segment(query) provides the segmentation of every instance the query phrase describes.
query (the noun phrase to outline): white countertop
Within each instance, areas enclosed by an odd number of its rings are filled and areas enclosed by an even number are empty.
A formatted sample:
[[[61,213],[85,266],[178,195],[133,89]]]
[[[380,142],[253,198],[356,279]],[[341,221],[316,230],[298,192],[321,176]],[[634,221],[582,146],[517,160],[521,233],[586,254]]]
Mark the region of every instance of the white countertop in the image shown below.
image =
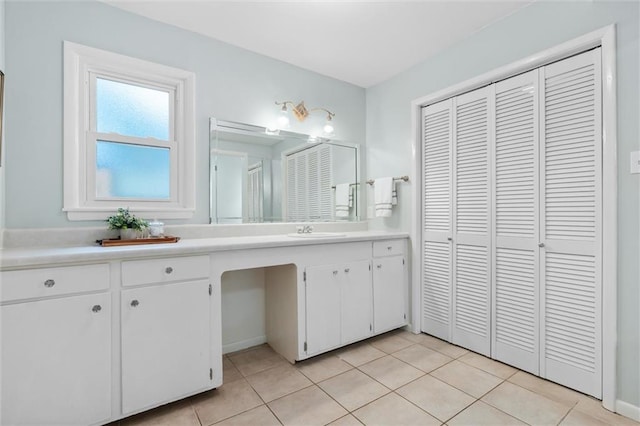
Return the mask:
[[[365,231],[341,232],[344,236],[309,238],[300,238],[281,235],[248,236],[230,237],[182,239],[176,243],[110,247],[92,246],[19,248],[0,249],[0,269],[17,269],[21,268],[104,261],[135,258],[209,253],[219,251],[254,249],[339,243],[380,240],[395,238],[408,238],[409,234],[405,232]]]

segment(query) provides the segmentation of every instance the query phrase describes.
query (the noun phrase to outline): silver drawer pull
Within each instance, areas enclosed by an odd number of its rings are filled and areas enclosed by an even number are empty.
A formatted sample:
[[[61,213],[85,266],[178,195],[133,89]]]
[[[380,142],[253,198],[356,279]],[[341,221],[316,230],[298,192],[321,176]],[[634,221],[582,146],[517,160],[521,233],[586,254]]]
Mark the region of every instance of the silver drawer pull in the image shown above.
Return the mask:
[[[165,273],[167,274],[171,274],[173,272],[173,268],[169,266],[170,267],[166,267],[165,269]]]
[[[102,309],[100,305],[94,305],[92,308],[92,312],[96,313],[101,311],[101,309]]]
[[[338,273],[337,269],[336,271],[335,269],[333,272],[333,275],[337,275]]]
[[[392,246],[387,246],[387,250],[390,251],[392,250]]]
[[[52,279],[48,279],[44,282],[44,286],[48,288],[50,288],[54,286],[55,285],[55,281]]]
[[[344,272],[347,273],[351,272],[350,271],[350,268],[345,268]]]
[[[376,267],[378,268],[376,269],[381,269],[382,267],[381,263],[380,265],[379,263]]]
[[[537,245],[541,248],[544,248],[545,246],[545,244],[544,243],[540,243]]]
[[[139,301],[137,300],[132,300],[130,304],[133,307],[137,307],[139,305]]]

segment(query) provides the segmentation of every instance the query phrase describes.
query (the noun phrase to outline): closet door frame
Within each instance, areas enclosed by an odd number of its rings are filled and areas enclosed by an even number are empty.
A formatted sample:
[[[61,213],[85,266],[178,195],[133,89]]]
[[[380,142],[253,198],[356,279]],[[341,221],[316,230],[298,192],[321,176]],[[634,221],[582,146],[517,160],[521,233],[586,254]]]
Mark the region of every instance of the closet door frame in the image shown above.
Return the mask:
[[[422,182],[422,160],[421,143],[422,111],[423,107],[545,65],[596,47],[601,47],[602,60],[602,186],[608,189],[602,193],[602,371],[603,378],[602,389],[602,403],[607,410],[616,411],[617,375],[616,367],[617,313],[617,197],[617,163],[616,52],[615,23],[561,44],[468,80],[412,101],[411,114],[413,133],[412,143],[413,165],[410,178],[415,182]],[[415,185],[412,203],[411,226],[413,263],[412,268],[412,332],[420,333],[422,311],[421,288],[421,273],[423,269],[422,248],[422,218],[423,192],[422,185]]]

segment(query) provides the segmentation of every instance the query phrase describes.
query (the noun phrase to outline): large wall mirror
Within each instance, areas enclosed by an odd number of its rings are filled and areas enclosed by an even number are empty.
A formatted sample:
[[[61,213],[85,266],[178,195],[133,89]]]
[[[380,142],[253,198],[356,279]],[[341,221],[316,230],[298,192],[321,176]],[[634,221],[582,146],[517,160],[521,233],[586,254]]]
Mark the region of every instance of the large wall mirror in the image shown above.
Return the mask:
[[[263,127],[210,118],[210,222],[214,224],[248,223],[356,221],[360,218],[360,192],[359,145],[286,131],[271,131]]]

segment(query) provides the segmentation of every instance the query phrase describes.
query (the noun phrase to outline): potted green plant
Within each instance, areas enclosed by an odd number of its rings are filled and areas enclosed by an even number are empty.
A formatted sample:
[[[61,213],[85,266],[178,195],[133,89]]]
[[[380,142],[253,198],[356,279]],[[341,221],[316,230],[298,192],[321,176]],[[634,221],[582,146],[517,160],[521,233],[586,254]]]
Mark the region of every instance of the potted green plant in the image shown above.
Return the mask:
[[[120,236],[122,240],[141,238],[142,233],[148,226],[148,222],[145,220],[137,217],[129,212],[128,207],[127,209],[119,208],[116,214],[111,216],[107,219],[109,229],[116,229],[120,230]]]

